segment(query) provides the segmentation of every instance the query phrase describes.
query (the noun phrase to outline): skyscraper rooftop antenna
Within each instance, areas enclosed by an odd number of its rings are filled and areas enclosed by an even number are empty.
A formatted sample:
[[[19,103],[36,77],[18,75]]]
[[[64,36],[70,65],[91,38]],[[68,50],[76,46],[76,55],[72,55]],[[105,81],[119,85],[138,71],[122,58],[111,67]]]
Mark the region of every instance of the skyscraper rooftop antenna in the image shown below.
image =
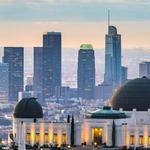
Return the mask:
[[[108,10],[108,28],[110,25],[110,10]]]

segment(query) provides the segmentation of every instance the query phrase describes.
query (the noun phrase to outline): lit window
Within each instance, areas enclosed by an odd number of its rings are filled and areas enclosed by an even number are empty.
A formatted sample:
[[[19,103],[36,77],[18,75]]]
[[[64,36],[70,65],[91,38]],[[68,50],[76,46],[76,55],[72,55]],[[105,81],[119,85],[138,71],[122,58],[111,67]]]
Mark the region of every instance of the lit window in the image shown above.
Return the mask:
[[[27,133],[26,138],[26,140],[29,144],[31,140],[31,136],[30,133]]]
[[[148,136],[148,145],[150,145],[150,136]]]
[[[36,133],[35,138],[35,142],[38,143],[39,143],[40,139],[40,134],[38,133]]]
[[[140,135],[139,138],[139,144],[142,145],[144,144],[144,140],[143,135]]]
[[[103,144],[102,143],[102,141],[103,129],[101,128],[92,128],[92,139],[93,143],[95,143],[99,145]]]
[[[130,135],[130,145],[134,145],[134,135]]]
[[[49,140],[48,135],[48,133],[45,133],[45,135],[44,139],[45,143],[48,143],[48,138]]]
[[[63,134],[62,135],[62,144],[66,144],[67,138],[65,133]]]
[[[57,133],[54,133],[53,138],[54,143],[57,144]]]

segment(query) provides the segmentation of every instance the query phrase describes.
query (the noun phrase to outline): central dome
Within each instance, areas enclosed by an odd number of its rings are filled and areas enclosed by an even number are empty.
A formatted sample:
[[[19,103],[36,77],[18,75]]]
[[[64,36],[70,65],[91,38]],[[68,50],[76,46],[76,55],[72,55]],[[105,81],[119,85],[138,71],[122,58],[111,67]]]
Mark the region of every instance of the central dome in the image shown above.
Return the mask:
[[[90,112],[87,114],[87,118],[100,119],[117,119],[126,118],[127,117],[124,112],[118,111],[119,110],[114,110],[110,107],[108,106],[104,106],[103,108],[94,112]]]
[[[150,108],[150,79],[145,77],[141,78],[139,78],[132,80],[131,80],[126,83],[121,87],[117,90],[117,91],[113,96],[110,102],[113,108],[116,109],[123,108],[123,110],[128,111],[133,111],[131,110],[136,109],[138,111],[148,111],[146,110]]]
[[[41,105],[37,102],[36,98],[32,97],[30,98],[24,98],[16,104],[13,115],[14,115],[14,118],[34,118],[32,119],[39,118],[43,118],[43,113]]]

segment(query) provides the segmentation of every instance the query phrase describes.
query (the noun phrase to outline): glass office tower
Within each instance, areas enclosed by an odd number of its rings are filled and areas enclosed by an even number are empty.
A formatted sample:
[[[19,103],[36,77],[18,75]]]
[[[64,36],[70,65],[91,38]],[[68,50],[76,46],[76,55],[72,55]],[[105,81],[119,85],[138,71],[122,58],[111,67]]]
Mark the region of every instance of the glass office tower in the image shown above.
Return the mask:
[[[61,33],[59,32],[49,32],[43,35],[43,98],[45,99],[55,95],[55,89],[60,86],[61,86]]]
[[[113,88],[115,88],[121,85],[121,35],[117,33],[117,28],[113,26],[108,26],[108,33],[105,38],[105,69],[104,82],[107,84],[113,85]]]
[[[3,59],[4,63],[7,63],[8,64],[9,80],[9,101],[17,101],[18,99],[18,92],[19,92],[23,91],[24,75],[24,48],[22,47],[4,47],[4,55]]]
[[[95,91],[95,58],[94,51],[92,45],[88,44],[82,44],[79,51],[78,56],[78,72],[77,78],[78,86],[78,97],[84,99],[94,99]]]

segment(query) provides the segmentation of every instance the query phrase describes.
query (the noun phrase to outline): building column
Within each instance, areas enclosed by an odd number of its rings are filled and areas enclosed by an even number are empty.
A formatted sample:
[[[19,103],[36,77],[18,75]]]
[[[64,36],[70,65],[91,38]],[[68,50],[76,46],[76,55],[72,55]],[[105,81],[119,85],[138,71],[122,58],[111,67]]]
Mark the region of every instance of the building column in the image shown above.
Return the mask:
[[[110,146],[112,145],[112,137],[111,139],[112,135],[112,125],[108,125],[108,141],[107,145]]]
[[[62,142],[62,133],[61,129],[58,129],[58,145],[61,146]]]
[[[121,127],[123,126],[116,126],[116,146],[124,146],[124,137],[125,139],[124,132],[124,128]]]
[[[71,144],[70,140],[71,136],[70,137],[71,131],[70,123],[67,123],[67,133],[66,131],[67,137],[67,144]]]
[[[19,124],[19,137],[18,146],[18,150],[26,150],[26,143],[25,130],[25,126],[23,122],[21,121]]]
[[[44,145],[44,144],[45,140],[44,142],[45,134],[45,128],[44,123],[40,123],[40,144],[41,146]]]
[[[102,134],[103,140],[102,139],[103,143],[106,143],[107,146],[108,142],[108,126],[106,124],[103,129],[103,136]]]
[[[139,145],[138,137],[139,139],[138,127],[136,125],[134,134],[135,140],[134,146],[136,147],[140,146]]]
[[[35,143],[35,123],[31,123],[31,132],[30,130],[31,134],[31,145],[33,146]]]
[[[53,127],[51,123],[49,126],[49,144],[53,144]]]
[[[130,144],[130,131],[128,125],[124,125],[124,145],[128,146],[126,147],[129,148]]]
[[[146,124],[144,127],[144,147],[146,147],[147,149],[148,145],[148,126]]]

